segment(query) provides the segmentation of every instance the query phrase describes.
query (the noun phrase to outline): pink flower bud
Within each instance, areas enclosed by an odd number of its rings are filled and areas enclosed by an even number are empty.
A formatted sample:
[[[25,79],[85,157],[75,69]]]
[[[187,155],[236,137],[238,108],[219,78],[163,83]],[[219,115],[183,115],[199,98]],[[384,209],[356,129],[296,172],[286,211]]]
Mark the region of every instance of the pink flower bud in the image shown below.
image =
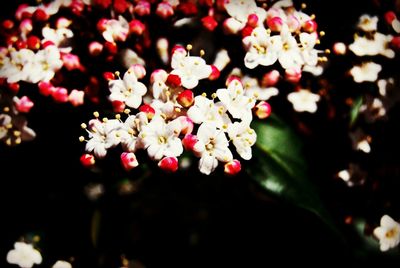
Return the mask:
[[[136,64],[132,65],[129,69],[129,71],[132,71],[135,75],[138,78],[136,79],[141,79],[145,77],[146,73],[146,70],[144,66],[140,64]]]
[[[198,139],[196,135],[190,134],[186,134],[184,138],[182,139],[182,143],[185,149],[185,150],[192,151],[195,145],[198,141]]]
[[[129,171],[138,166],[139,164],[134,153],[130,152],[123,152],[120,157],[121,159],[121,163],[123,167],[126,171]]]
[[[281,29],[283,25],[283,20],[279,17],[274,17],[266,20],[268,28],[272,31],[278,32],[282,30]]]
[[[385,13],[384,16],[385,20],[387,24],[391,25],[392,23],[397,17],[395,13],[396,12],[390,11],[389,11]]]
[[[148,119],[152,119],[155,114],[155,109],[149,105],[148,104],[144,104],[139,107],[139,111],[142,112],[146,113]]]
[[[19,5],[15,13],[15,17],[19,20],[20,20],[24,18],[29,18],[33,15],[27,11],[27,8],[30,6],[27,4],[22,4],[20,5]]]
[[[347,48],[345,44],[341,42],[336,42],[333,46],[333,52],[337,55],[344,55],[346,52]]]
[[[209,80],[211,80],[212,81],[218,79],[220,75],[220,71],[215,65],[211,65],[212,71],[209,77],[208,76]]]
[[[28,48],[35,51],[39,49],[40,49],[41,44],[41,40],[36,36],[29,36],[27,40],[27,44]]]
[[[151,11],[151,7],[149,2],[147,1],[139,1],[134,8],[134,11],[137,15],[142,16],[149,15]]]
[[[112,100],[113,111],[117,113],[122,113],[125,109],[126,106],[124,102],[118,100],[114,100],[113,102]]]
[[[172,55],[176,53],[182,53],[184,55],[188,54],[187,53],[186,49],[182,46],[180,45],[176,45],[172,48],[171,53]]]
[[[176,172],[178,169],[178,159],[175,157],[164,157],[163,159],[159,161],[158,166],[163,170],[169,172]]]
[[[248,36],[250,36],[254,29],[254,28],[250,26],[246,26],[242,29],[241,34],[242,38],[244,38]]]
[[[198,12],[197,6],[194,3],[190,2],[183,2],[185,3],[180,3],[178,7],[179,11],[180,11],[186,16],[192,16],[197,14]]]
[[[166,19],[172,16],[174,13],[173,7],[168,3],[166,2],[162,2],[158,4],[156,10],[156,14],[160,17],[164,19]]]
[[[233,160],[229,162],[224,165],[224,172],[227,174],[231,175],[235,175],[241,171],[241,164],[239,160],[233,159],[235,160]]]
[[[240,82],[241,84],[241,80],[240,77],[239,77],[235,75],[230,75],[226,80],[225,85],[228,86],[232,81],[236,80]]]
[[[84,91],[81,91],[74,89],[70,92],[68,99],[71,104],[76,107],[77,106],[82,105],[84,102]]]
[[[103,45],[100,43],[96,41],[94,41],[89,44],[89,52],[91,56],[98,56],[103,50]]]
[[[22,20],[19,26],[19,29],[21,33],[26,34],[30,33],[33,29],[33,28],[32,20],[30,19],[25,19],[23,20]]]
[[[19,91],[20,87],[19,83],[15,82],[17,83],[8,83],[7,86],[10,91],[15,94],[17,94]]]
[[[117,44],[113,42],[105,42],[105,47],[108,52],[113,55],[117,54],[118,50]]]
[[[153,71],[150,77],[150,81],[151,83],[155,83],[157,81],[161,81],[165,82],[168,76],[168,74],[165,70],[161,69],[155,69],[157,70]]]
[[[103,74],[103,78],[108,81],[113,80],[115,80],[115,76],[114,73],[110,72],[104,72]]]
[[[279,71],[275,70],[271,70],[271,71],[265,74],[262,78],[261,85],[264,87],[268,87],[275,86],[279,80],[280,79],[280,75]]]
[[[130,22],[129,23],[129,29],[130,33],[132,33],[136,35],[142,35],[146,28],[145,24],[143,24],[140,20],[134,19]]]
[[[250,14],[247,19],[247,25],[253,28],[257,27],[258,21],[259,20],[257,15],[255,14]]]
[[[166,81],[166,85],[168,85],[170,87],[175,87],[173,88],[181,86],[181,77],[180,79],[179,75],[171,74],[169,74]]]
[[[309,33],[314,32],[316,31],[318,27],[317,23],[313,20],[308,20],[304,22],[303,27],[304,31],[309,32]]]
[[[72,2],[70,6],[69,6],[71,10],[73,13],[74,14],[78,16],[81,16],[83,11],[84,11],[85,7],[85,3],[84,5],[83,1],[77,0],[72,0]]]
[[[400,50],[400,36],[396,36],[394,37],[393,37],[390,43],[393,48],[397,50]]]
[[[302,74],[302,70],[299,68],[289,68],[285,70],[285,79],[290,82],[292,83],[296,83],[300,81]]]
[[[55,44],[51,41],[49,40],[42,43],[42,48],[45,48],[50,46],[54,46]]]
[[[7,19],[3,21],[2,24],[3,29],[7,30],[11,30],[14,26],[14,22],[11,20]]]
[[[81,65],[79,57],[76,55],[68,53],[64,54],[64,52],[61,56],[61,58],[64,64],[64,66],[68,71],[77,70],[84,71],[84,67]]]
[[[260,119],[264,119],[270,116],[272,110],[270,104],[264,101],[260,101],[254,108],[256,116]]]
[[[192,120],[187,116],[180,116],[179,118],[181,125],[181,134],[187,135],[188,134],[192,133],[194,126],[194,124]]]
[[[43,9],[39,8],[35,10],[32,16],[32,18],[36,21],[47,21],[49,18],[50,17]]]
[[[85,167],[92,167],[95,163],[95,157],[91,154],[83,154],[80,158],[80,160],[81,164]]]
[[[27,48],[28,47],[26,42],[22,40],[17,40],[19,41],[16,41],[14,45],[15,45],[15,46],[18,50]]]
[[[49,82],[43,82],[43,81],[38,83],[39,91],[39,93],[45,96],[49,96],[50,95],[55,91],[55,87]]]
[[[63,103],[68,102],[68,90],[66,88],[58,87],[51,93],[51,95],[56,102]]]
[[[217,27],[218,23],[213,16],[205,16],[207,17],[203,17],[201,20],[203,27],[205,27],[207,30],[212,31]]]
[[[104,18],[100,19],[97,23],[96,28],[97,26],[98,31],[102,32],[106,30],[107,26],[108,19]]]
[[[24,96],[19,99],[16,97],[14,97],[14,101],[16,108],[19,112],[26,113],[28,113],[34,105],[34,103],[26,96]]]

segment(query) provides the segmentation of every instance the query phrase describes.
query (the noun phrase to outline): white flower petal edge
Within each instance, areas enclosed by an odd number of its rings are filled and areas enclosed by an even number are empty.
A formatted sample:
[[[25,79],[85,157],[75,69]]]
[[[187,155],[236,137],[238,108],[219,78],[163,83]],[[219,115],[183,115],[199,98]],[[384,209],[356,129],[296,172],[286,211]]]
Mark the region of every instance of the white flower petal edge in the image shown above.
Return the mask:
[[[382,251],[386,251],[397,246],[399,244],[400,240],[400,224],[392,219],[389,215],[385,215],[381,217],[380,226],[374,229],[374,234],[379,240],[380,246],[380,250]]]

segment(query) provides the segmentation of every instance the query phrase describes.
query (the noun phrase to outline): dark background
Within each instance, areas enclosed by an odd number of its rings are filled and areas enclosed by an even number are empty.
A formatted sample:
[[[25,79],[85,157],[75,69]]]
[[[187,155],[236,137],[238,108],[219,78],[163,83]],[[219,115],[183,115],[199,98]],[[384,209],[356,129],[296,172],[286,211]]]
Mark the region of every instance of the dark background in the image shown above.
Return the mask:
[[[305,156],[310,164],[310,177],[320,190],[322,199],[345,237],[345,242],[333,235],[318,218],[308,212],[267,195],[243,173],[236,177],[226,177],[219,171],[213,176],[200,176],[198,172],[184,171],[171,175],[157,172],[141,180],[141,172],[124,173],[115,162],[101,174],[93,173],[80,166],[79,159],[84,147],[77,139],[83,133],[79,126],[82,121],[87,121],[95,109],[94,104],[73,109],[67,104],[56,104],[42,96],[36,96],[38,102],[28,117],[30,125],[37,133],[36,140],[11,148],[0,144],[0,267],[10,267],[5,260],[7,251],[13,248],[13,243],[23,236],[40,235],[41,239],[38,245],[43,255],[43,264],[39,267],[50,267],[58,259],[72,260],[73,267],[119,267],[122,255],[150,267],[260,267],[282,265],[291,263],[312,265],[333,264],[359,267],[373,263],[387,264],[399,261],[390,254],[377,254],[364,251],[363,242],[357,235],[352,225],[346,225],[344,219],[348,216],[365,218],[372,228],[378,225],[381,216],[388,212],[395,220],[400,218],[398,191],[400,184],[399,130],[397,129],[400,112],[398,105],[391,110],[387,120],[365,125],[373,134],[372,153],[367,156],[352,151],[348,133],[348,123],[344,112],[327,121],[325,116],[329,108],[322,103],[320,114],[293,116],[290,104],[272,106],[278,114],[295,127],[305,144]],[[328,33],[323,41],[328,45],[337,40],[351,42],[358,17],[361,13],[382,14],[374,1],[305,1],[316,16],[321,30]],[[353,92],[349,80],[342,79],[343,67],[349,63],[339,61],[329,66],[330,79],[337,82],[331,92],[334,104],[343,105],[343,96]],[[367,170],[368,178],[364,186],[350,188],[333,175],[345,168],[350,161],[357,161]],[[96,201],[90,201],[84,193],[84,187],[93,182],[104,183],[106,193]],[[118,183],[127,177],[132,181],[135,189],[130,195],[120,195]],[[16,2],[8,1],[8,6],[1,9],[1,17],[9,17]],[[307,135],[297,128],[298,119],[311,129],[312,133]],[[395,74],[399,65],[396,60],[386,67]],[[93,229],[98,231],[98,235],[93,235]],[[93,236],[97,238],[94,246]]]

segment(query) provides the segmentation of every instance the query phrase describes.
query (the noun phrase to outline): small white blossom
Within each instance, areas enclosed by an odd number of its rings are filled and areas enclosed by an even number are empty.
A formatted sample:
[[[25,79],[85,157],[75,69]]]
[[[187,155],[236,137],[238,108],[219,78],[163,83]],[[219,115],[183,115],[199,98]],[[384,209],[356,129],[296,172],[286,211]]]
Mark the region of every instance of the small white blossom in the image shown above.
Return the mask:
[[[360,83],[367,81],[368,82],[374,82],[378,79],[378,75],[379,73],[382,69],[381,65],[377,64],[373,62],[367,62],[365,63],[364,63],[360,66],[355,66],[350,70],[350,74],[352,75],[355,82]]]
[[[279,62],[284,69],[299,68],[304,64],[304,61],[299,47],[295,38],[294,38],[286,25],[285,24],[282,28],[280,35],[281,39],[281,48],[277,51],[279,51],[278,58]],[[304,55],[306,55],[309,57],[307,58],[311,63],[315,63],[311,60],[316,60],[312,58],[313,53],[309,51],[304,52]],[[307,37],[303,35],[303,43],[311,42],[312,38],[308,36]],[[311,53],[311,57],[307,55]]]
[[[376,31],[371,38],[356,36],[354,42],[349,45],[349,49],[357,56],[369,56],[382,55],[389,58],[393,58],[395,55],[394,50],[390,49],[389,44],[393,37],[390,35],[385,35]]]
[[[155,115],[149,124],[143,126],[140,135],[144,146],[147,150],[149,156],[155,160],[159,160],[165,156],[168,157],[176,157],[181,155],[183,151],[183,148],[181,140],[178,137],[181,131],[181,124],[179,120],[174,120],[168,123],[159,115]]]
[[[200,125],[198,130],[197,135],[198,140],[193,149],[196,155],[200,157],[199,164],[199,169],[201,173],[208,175],[218,166],[218,161],[225,162],[230,162],[233,158],[232,154],[228,147],[229,143],[223,131],[217,129],[215,124],[209,123],[204,123]]]
[[[212,72],[211,66],[206,64],[205,60],[200,57],[192,56],[178,57],[174,56],[176,53],[172,56],[171,66],[173,69],[171,73],[179,76],[181,80],[182,86],[188,89],[192,89],[196,87],[201,79],[208,78]],[[182,55],[179,52],[178,55]]]
[[[232,80],[229,84],[227,89],[223,88],[224,89],[218,89],[216,93],[221,102],[223,103],[233,118],[239,119],[251,117],[251,110],[255,104],[255,99],[254,99],[245,95],[244,96],[244,92],[242,84],[237,80]]]
[[[104,39],[109,42],[121,41],[125,41],[129,33],[129,25],[125,18],[122,16],[118,16],[118,20],[112,19],[108,20],[105,24],[105,28],[106,28],[102,35],[103,35]]]
[[[142,83],[138,81],[133,71],[129,70],[124,74],[123,80],[119,79],[109,81],[109,87],[111,94],[109,97],[111,101],[119,101],[123,102],[128,106],[132,108],[137,108],[141,105],[142,101],[142,96],[146,94],[147,90],[146,86]]]
[[[131,152],[135,152],[138,149],[143,147],[143,146],[138,136],[141,129],[144,124],[145,126],[148,122],[146,114],[142,112],[141,112],[136,115],[131,115],[126,119],[121,128],[121,131],[119,132],[121,136],[121,143],[125,151]]]
[[[118,132],[121,127],[121,122],[115,119],[109,120],[105,120],[105,122],[102,122],[96,119],[94,119],[89,122],[89,127],[88,131],[90,140],[86,143],[86,152],[93,152],[96,157],[100,158],[104,158],[107,153],[107,150],[118,145],[120,142],[119,132]]]
[[[311,92],[310,91],[305,89],[301,89],[301,90],[294,92],[290,93],[287,98],[293,105],[295,111],[300,112],[306,112],[315,113],[317,109],[317,103],[320,99],[320,96]]]
[[[258,80],[254,78],[247,76],[245,76],[241,79],[242,81],[245,92],[245,95],[249,97],[253,98],[257,100],[261,100],[265,101],[269,99],[273,96],[274,96],[278,95],[279,91],[276,87],[265,87],[267,88],[260,87]]]
[[[7,262],[11,264],[15,264],[21,267],[22,268],[29,268],[33,267],[34,264],[41,264],[42,260],[42,257],[39,251],[33,248],[32,244],[27,244],[23,242],[16,242],[14,245],[14,249],[9,251],[7,255]]]
[[[72,38],[74,35],[72,31],[70,29],[62,27],[63,28],[54,29],[47,26],[44,26],[42,30],[42,34],[44,38],[42,42],[49,41],[53,42],[57,47],[60,47],[60,51],[64,53],[69,53],[72,51],[72,47],[69,46],[65,47],[65,43],[66,43],[68,39]]]
[[[257,134],[254,130],[249,127],[249,122],[243,121],[241,122],[236,122],[228,126],[228,134],[234,145],[238,153],[243,159],[248,160],[252,159],[252,151],[251,147],[255,144],[257,138]]]
[[[256,2],[253,0],[245,0],[247,1],[239,0],[232,0],[225,2],[225,8],[227,12],[236,22],[239,26],[237,29],[238,31],[242,29],[246,24],[249,15],[252,14],[256,14],[258,18],[258,24],[262,25],[262,24],[266,17],[267,12],[263,9],[257,6]]]
[[[229,116],[226,113],[226,109],[221,102],[216,103],[212,100],[200,95],[195,97],[195,101],[193,106],[189,108],[187,114],[190,119],[196,124],[200,124],[204,122],[213,123],[215,124],[217,128],[222,128],[227,127],[230,122]]]
[[[380,246],[380,250],[382,251],[386,251],[397,246],[399,244],[400,240],[400,224],[392,219],[389,215],[385,215],[381,218],[380,225],[380,226],[374,229],[374,234],[379,240]]]

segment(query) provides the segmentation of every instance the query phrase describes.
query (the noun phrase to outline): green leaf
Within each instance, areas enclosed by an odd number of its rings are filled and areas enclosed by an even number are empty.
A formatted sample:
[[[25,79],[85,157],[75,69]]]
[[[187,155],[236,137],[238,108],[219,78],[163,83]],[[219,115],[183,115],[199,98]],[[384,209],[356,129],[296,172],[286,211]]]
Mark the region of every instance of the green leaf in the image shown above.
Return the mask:
[[[354,102],[351,108],[350,113],[350,126],[352,126],[356,121],[358,117],[360,108],[361,107],[363,103],[363,99],[362,96],[359,96]]]
[[[302,143],[293,131],[286,124],[273,114],[268,121],[254,122],[253,127],[257,133],[257,141],[254,149],[253,164],[248,170],[250,177],[259,183],[268,192],[293,204],[312,212],[316,215],[333,231],[340,236],[338,231],[333,223],[329,214],[323,206],[316,189],[308,179],[305,162],[302,151]]]

